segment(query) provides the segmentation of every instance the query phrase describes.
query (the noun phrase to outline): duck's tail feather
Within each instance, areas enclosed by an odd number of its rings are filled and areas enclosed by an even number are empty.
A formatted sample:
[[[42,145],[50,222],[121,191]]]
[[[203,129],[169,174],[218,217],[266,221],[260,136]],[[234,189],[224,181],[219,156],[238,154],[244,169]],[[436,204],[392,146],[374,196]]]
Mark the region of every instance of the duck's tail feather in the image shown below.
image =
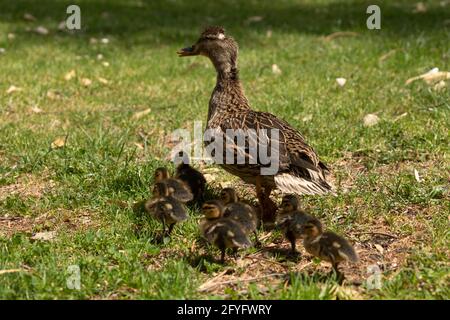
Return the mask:
[[[325,180],[323,175],[316,171],[311,170],[307,169],[311,178],[305,178],[293,175],[286,173],[282,173],[275,176],[274,179],[278,189],[284,193],[291,193],[299,195],[320,195],[331,194],[335,195],[334,188]]]

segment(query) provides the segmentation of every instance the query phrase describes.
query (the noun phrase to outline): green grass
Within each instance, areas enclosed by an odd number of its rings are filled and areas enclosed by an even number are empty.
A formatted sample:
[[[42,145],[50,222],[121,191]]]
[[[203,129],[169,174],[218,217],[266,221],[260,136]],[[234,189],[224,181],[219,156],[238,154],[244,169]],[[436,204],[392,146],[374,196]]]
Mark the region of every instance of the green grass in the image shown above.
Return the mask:
[[[0,270],[19,269],[23,271],[0,274],[0,299],[101,299],[106,298],[163,299],[224,298],[239,299],[330,299],[337,298],[392,299],[449,299],[449,259],[449,172],[450,82],[441,92],[419,80],[406,87],[405,80],[434,68],[450,71],[450,3],[441,8],[440,1],[426,1],[427,13],[413,13],[415,1],[379,1],[382,13],[382,30],[367,31],[365,11],[370,2],[360,1],[206,1],[76,1],[81,6],[83,31],[71,33],[57,32],[56,25],[66,17],[65,10],[71,1],[17,1],[0,2],[0,47],[7,49],[0,57],[0,199],[0,218]],[[327,227],[349,237],[361,251],[362,265],[348,270],[354,282],[338,287],[334,278],[323,278],[327,266],[303,257],[298,262],[284,261],[283,255],[264,255],[266,261],[255,262],[255,271],[231,259],[227,266],[217,265],[208,255],[217,256],[218,252],[201,246],[197,228],[198,212],[191,211],[192,219],[176,228],[171,242],[158,246],[151,241],[160,225],[133,211],[133,204],[148,197],[154,168],[163,165],[170,149],[163,138],[178,127],[191,128],[195,120],[206,121],[208,100],[215,81],[214,69],[205,58],[178,59],[175,50],[194,42],[204,24],[222,24],[240,43],[239,66],[244,87],[253,108],[274,113],[299,129],[333,170],[340,191],[338,197],[303,197],[303,205],[323,220]],[[238,283],[210,292],[198,290],[200,285],[228,268],[235,280],[272,273],[271,268],[284,268],[285,277]],[[381,289],[369,289],[365,284],[367,266],[378,262],[383,274]],[[66,284],[70,264],[81,268],[81,290],[70,290]],[[56,238],[49,242],[31,240],[33,232],[57,230]],[[339,38],[328,42],[323,37],[337,31],[356,31],[360,36]],[[375,127],[364,127],[362,120],[367,113],[375,113],[382,119]],[[42,24],[51,32],[46,37],[25,30]],[[57,137],[67,140],[63,148],[53,149],[49,146]],[[109,38],[110,44],[90,44],[90,38]],[[281,237],[276,232],[264,241],[265,247]],[[32,13],[37,19],[36,23],[22,20],[24,13]],[[344,76],[348,81],[344,88],[337,87],[335,79]],[[150,108],[152,112],[136,120],[133,114]],[[74,68],[77,77],[67,82],[63,77]],[[250,16],[263,16],[262,22],[245,23]],[[275,76],[270,65],[278,64],[283,74]],[[87,88],[80,84],[82,77],[94,80]],[[5,93],[12,84],[23,90],[9,94]],[[395,235],[395,239],[379,237],[374,231]],[[50,99],[47,92],[59,91],[59,99]],[[421,183],[414,178],[414,168],[420,173]],[[110,81],[106,85],[98,81],[99,76]],[[17,35],[13,41],[7,38],[8,32]],[[384,61],[379,57],[395,49]],[[210,186],[211,193],[217,192],[217,185]],[[32,111],[33,106],[41,109],[40,114]],[[374,245],[384,248],[382,255]],[[301,120],[311,114],[311,121]]]

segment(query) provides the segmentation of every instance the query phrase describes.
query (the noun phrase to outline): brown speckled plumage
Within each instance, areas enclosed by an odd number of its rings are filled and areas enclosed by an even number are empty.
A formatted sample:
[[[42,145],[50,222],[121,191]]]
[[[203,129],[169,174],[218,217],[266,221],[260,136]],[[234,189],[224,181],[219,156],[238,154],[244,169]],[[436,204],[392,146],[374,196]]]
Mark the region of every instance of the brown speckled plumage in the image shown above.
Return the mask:
[[[246,164],[220,164],[223,168],[232,174],[240,177],[245,181],[265,189],[265,193],[258,191],[261,204],[268,198],[272,189],[276,188],[285,193],[306,194],[324,194],[331,191],[331,186],[326,180],[325,174],[328,170],[318,157],[313,148],[308,145],[302,135],[285,121],[278,118],[274,115],[266,112],[259,112],[251,109],[239,80],[237,62],[238,46],[234,39],[226,35],[222,27],[210,27],[203,32],[200,38],[192,47],[179,50],[179,56],[203,55],[210,58],[217,72],[217,82],[209,102],[207,129],[213,129],[223,134],[229,129],[241,129],[245,131],[252,129],[258,133],[263,129],[279,129],[279,172],[275,175],[261,175],[260,169],[264,166],[258,158],[256,164],[249,164],[250,154],[244,149]],[[227,143],[225,148],[232,149],[236,157],[238,149],[234,143]],[[224,149],[224,160],[227,151]]]

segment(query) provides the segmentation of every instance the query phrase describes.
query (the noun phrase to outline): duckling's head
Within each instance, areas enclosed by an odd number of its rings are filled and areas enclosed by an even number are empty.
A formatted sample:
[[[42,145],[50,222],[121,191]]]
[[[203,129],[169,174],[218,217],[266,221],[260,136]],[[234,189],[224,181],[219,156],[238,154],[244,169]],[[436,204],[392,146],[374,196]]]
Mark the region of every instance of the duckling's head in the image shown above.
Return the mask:
[[[220,194],[220,198],[224,205],[226,205],[230,203],[233,203],[238,201],[238,198],[234,189],[235,188],[223,188]]]
[[[282,202],[280,206],[282,213],[290,213],[296,210],[298,210],[299,204],[298,196],[291,194],[283,197]]]
[[[169,190],[168,186],[164,183],[160,182],[158,182],[154,185],[153,192],[154,197],[165,197],[169,196]]]
[[[308,219],[302,226],[300,230],[301,234],[305,236],[307,238],[315,238],[322,234],[323,232],[321,221],[316,218],[312,217],[313,218]]]
[[[159,168],[157,168],[154,173],[154,178],[156,182],[161,182],[163,180],[168,178],[169,176],[169,174],[167,168],[161,167]]]
[[[218,72],[226,74],[232,72],[237,73],[237,64],[238,46],[235,40],[226,34],[224,28],[217,26],[213,26],[205,29],[200,36],[196,43],[189,47],[183,48],[177,52],[180,57],[202,55],[210,58]]]
[[[202,212],[204,215],[206,219],[211,220],[221,218],[223,215],[223,207],[220,201],[214,200],[210,200],[212,201],[207,201],[203,204],[202,208]]]

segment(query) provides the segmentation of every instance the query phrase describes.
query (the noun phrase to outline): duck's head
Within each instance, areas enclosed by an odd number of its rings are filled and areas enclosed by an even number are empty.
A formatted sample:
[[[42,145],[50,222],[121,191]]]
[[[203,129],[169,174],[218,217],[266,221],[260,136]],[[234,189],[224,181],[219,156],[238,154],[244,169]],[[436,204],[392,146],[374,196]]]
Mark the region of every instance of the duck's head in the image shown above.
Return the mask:
[[[163,180],[168,178],[169,176],[169,174],[167,168],[161,167],[159,168],[157,168],[154,173],[154,178],[156,182],[161,182]]]
[[[169,190],[168,186],[164,183],[160,182],[158,182],[154,185],[153,192],[154,197],[165,197],[169,196]]]
[[[287,195],[283,197],[280,207],[282,213],[290,213],[296,210],[298,210],[299,205],[299,201],[297,196],[292,194],[291,195]]]
[[[222,205],[220,201],[214,200],[210,200],[212,201],[207,201],[203,204],[202,208],[202,212],[204,215],[206,219],[211,220],[217,219],[222,217],[223,215],[223,209]]]
[[[230,203],[233,203],[238,201],[238,198],[234,189],[235,188],[223,188],[220,194],[220,198],[224,205],[226,205]]]
[[[323,232],[321,221],[314,217],[309,219],[301,226],[300,233],[306,238],[315,238],[322,234]]]
[[[180,57],[202,55],[210,58],[216,68],[217,72],[226,73],[234,71],[236,72],[237,64],[238,46],[235,40],[231,37],[227,35],[222,27],[213,26],[205,29],[200,36],[200,37],[192,46],[181,49],[177,52]]]

